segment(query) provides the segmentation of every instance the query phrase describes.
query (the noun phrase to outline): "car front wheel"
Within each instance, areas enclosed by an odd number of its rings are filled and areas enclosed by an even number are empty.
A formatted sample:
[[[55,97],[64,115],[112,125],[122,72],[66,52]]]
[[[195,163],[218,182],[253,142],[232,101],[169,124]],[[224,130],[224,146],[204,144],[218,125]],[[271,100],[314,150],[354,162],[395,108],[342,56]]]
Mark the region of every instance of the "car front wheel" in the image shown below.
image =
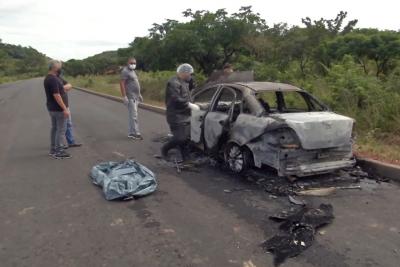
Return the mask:
[[[230,170],[235,173],[242,173],[247,170],[252,166],[252,155],[248,148],[239,146],[237,144],[231,143],[232,144],[228,144],[225,150],[225,161]]]

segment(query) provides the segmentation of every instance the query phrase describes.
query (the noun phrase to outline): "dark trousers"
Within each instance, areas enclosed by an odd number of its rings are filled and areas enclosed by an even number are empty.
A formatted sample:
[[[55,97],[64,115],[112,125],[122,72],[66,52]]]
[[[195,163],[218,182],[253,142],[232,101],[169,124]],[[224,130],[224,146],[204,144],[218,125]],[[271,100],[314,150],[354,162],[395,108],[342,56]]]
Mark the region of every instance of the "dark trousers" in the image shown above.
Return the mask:
[[[51,120],[51,125],[50,138],[51,144],[50,149],[50,153],[57,153],[61,152],[62,148],[61,149],[62,139],[65,134],[65,119],[64,114],[63,112],[53,111],[49,111],[50,116]]]
[[[169,150],[176,148],[180,151],[183,161],[188,155],[188,145],[190,138],[190,123],[188,122],[189,123],[174,124],[170,124],[170,129],[173,136],[171,139],[164,144],[161,150],[163,156],[167,158]]]

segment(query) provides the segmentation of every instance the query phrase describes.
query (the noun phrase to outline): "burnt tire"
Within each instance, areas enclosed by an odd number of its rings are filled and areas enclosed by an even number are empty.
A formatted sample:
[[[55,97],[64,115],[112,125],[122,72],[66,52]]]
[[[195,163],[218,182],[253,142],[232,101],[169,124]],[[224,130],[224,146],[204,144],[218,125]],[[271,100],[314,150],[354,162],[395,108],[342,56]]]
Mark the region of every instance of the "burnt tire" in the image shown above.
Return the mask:
[[[246,147],[240,146],[236,144],[232,143],[231,143],[226,146],[224,154],[224,159],[227,166],[232,172],[237,173],[242,173],[244,172],[253,166],[253,157],[251,151]]]

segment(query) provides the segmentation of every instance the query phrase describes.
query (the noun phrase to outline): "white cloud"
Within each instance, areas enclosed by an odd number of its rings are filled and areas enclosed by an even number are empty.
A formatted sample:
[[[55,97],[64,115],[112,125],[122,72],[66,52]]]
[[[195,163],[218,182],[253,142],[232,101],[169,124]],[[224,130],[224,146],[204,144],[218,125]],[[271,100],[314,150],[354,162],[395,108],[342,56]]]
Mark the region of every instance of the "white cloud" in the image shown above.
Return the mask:
[[[0,4],[0,38],[5,42],[27,46],[31,46],[51,57],[66,60],[72,58],[84,58],[100,52],[126,46],[137,36],[147,35],[147,30],[155,22],[159,23],[168,18],[182,20],[181,12],[188,8],[214,10],[225,7],[229,12],[236,12],[241,6],[252,5],[254,11],[259,12],[268,24],[287,22],[292,25],[301,23],[301,18],[308,16],[313,19],[326,18],[333,18],[341,10],[348,11],[348,19],[359,19],[358,27],[371,27],[396,30],[400,29],[398,15],[399,5],[395,0],[365,1],[338,0],[334,1],[308,0],[299,1],[293,0],[268,1],[264,0],[213,0],[191,1],[176,0],[164,1],[144,1],[122,0],[105,1],[83,0],[56,1],[45,0],[15,0]]]

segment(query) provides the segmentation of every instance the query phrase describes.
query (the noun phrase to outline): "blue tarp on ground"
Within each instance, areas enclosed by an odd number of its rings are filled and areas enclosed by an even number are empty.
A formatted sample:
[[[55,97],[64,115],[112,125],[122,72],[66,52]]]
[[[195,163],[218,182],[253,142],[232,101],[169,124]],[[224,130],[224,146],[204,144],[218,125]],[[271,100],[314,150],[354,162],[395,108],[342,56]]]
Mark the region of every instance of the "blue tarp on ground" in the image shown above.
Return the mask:
[[[153,172],[143,165],[132,160],[127,160],[123,162],[114,162],[112,161],[100,163],[92,168],[90,175],[94,184],[102,187],[106,199],[108,200],[123,199],[138,196],[143,196],[154,192],[157,186],[156,178]]]

